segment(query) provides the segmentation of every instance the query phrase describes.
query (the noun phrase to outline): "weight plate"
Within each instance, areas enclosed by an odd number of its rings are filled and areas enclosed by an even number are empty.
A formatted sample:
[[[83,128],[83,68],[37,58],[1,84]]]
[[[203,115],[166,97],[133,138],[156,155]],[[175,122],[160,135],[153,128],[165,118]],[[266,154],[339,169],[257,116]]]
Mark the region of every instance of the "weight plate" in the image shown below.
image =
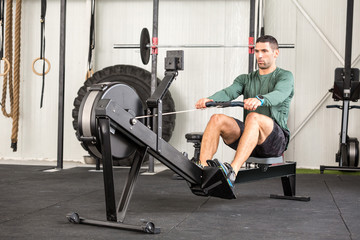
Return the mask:
[[[140,51],[141,59],[144,65],[147,65],[149,61],[150,57],[150,46],[149,48],[150,42],[150,37],[149,32],[147,28],[143,28],[141,32],[140,41]]]

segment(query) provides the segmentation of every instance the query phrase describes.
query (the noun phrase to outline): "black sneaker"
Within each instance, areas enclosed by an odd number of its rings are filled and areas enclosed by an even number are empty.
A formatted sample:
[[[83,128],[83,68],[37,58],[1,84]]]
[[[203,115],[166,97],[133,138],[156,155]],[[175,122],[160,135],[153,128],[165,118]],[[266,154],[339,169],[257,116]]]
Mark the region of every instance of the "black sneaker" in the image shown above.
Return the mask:
[[[215,160],[209,160],[206,162],[210,165],[209,166],[215,167],[219,167],[222,171],[227,180],[228,183],[230,187],[234,188],[234,184],[236,177],[236,175],[232,167],[229,163],[225,162],[226,163],[222,163],[217,159],[213,159]]]

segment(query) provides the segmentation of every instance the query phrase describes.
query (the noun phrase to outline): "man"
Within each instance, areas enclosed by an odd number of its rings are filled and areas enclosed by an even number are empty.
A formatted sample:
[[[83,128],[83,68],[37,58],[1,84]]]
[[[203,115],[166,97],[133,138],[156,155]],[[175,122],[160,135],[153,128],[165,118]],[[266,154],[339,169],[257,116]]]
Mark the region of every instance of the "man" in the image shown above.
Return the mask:
[[[206,108],[205,103],[211,101],[231,101],[244,94],[244,122],[229,116],[222,114],[217,114],[213,115],[208,123],[203,135],[200,156],[200,165],[207,166],[207,160],[210,160],[212,166],[219,166],[223,171],[230,186],[232,187],[237,173],[243,164],[250,156],[259,157],[274,157],[281,156],[286,149],[289,141],[289,130],[287,126],[287,122],[291,100],[294,93],[294,79],[292,73],[277,67],[275,62],[279,54],[278,44],[276,39],[268,34],[257,39],[255,47],[255,54],[259,70],[251,73],[238,76],[234,81],[232,85],[218,92],[207,98],[202,98],[195,103],[196,108]],[[220,135],[227,145],[237,151],[231,164],[227,163],[221,163],[217,159],[211,160],[216,152],[218,147]]]

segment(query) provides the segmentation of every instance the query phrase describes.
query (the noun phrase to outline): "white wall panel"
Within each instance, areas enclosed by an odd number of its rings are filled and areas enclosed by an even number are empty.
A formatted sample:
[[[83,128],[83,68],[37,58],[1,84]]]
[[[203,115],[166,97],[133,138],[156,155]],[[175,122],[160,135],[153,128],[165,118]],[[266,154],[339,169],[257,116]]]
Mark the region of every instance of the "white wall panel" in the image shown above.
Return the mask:
[[[332,86],[334,79],[334,68],[343,66],[342,64],[303,15],[295,6],[292,1],[288,1],[296,11],[295,17],[296,21],[292,27],[295,32],[295,41],[296,45],[295,54],[295,95],[292,106],[289,125],[293,132],[303,121]],[[333,109],[326,109],[325,106],[329,104],[335,104],[330,96],[326,101],[303,128],[291,143],[285,157],[290,160],[294,160],[298,162],[298,166],[316,168],[321,164],[334,165],[334,157],[338,147],[338,134],[340,130],[341,121],[340,112]],[[345,31],[346,3],[342,1],[298,1],[326,38],[342,57],[344,57],[345,45]],[[349,136],[358,136],[360,133],[353,128],[356,111],[352,111],[350,114]],[[353,59],[358,55],[358,31],[354,26]],[[270,18],[278,19],[281,14],[270,11]],[[359,16],[355,9],[354,24],[358,21]],[[288,25],[284,24],[281,29]],[[284,1],[275,1],[278,2],[284,3]]]
[[[26,0],[23,2],[21,66],[21,108],[18,152],[13,153],[10,147],[11,120],[0,116],[0,157],[7,159],[34,159],[55,160],[57,152],[57,134],[59,38],[59,18],[60,8],[59,1],[49,0],[46,22],[46,57],[51,61],[52,67],[50,72],[46,77],[44,107],[40,109],[41,78],[31,72],[31,61],[39,55],[40,15],[40,1]],[[289,127],[294,132],[308,115],[333,84],[334,68],[343,66],[296,6],[292,0],[265,0],[265,32],[274,36],[282,43],[296,43],[296,49],[281,49],[278,66],[293,72],[295,77],[295,93],[289,120]],[[249,28],[249,0],[164,0],[160,2],[159,17],[159,44],[247,44]],[[96,11],[96,36],[95,69],[99,70],[105,67],[118,64],[127,64],[139,66],[150,71],[150,64],[146,66],[142,65],[139,55],[139,50],[116,50],[112,48],[114,43],[138,43],[141,29],[146,26],[152,35],[152,0],[102,0],[97,2]],[[170,88],[177,110],[193,109],[197,99],[210,95],[216,91],[231,84],[233,80],[238,74],[247,72],[248,53],[246,47],[237,49],[185,49],[185,68]],[[67,28],[66,61],[64,159],[80,161],[85,153],[76,139],[72,125],[72,115],[73,101],[84,82],[87,58],[90,4],[90,0],[69,0],[67,8]],[[300,167],[318,168],[320,164],[335,165],[334,156],[338,148],[338,136],[341,122],[340,111],[333,109],[326,109],[325,105],[334,103],[330,96],[292,141],[286,154],[286,160],[296,160]],[[346,1],[330,0],[298,0],[299,3],[342,57],[344,57],[345,39]],[[215,113],[222,113],[242,118],[241,108],[219,110],[212,109],[177,115],[175,130],[171,142],[178,150],[193,153],[192,144],[186,143],[184,136],[187,132],[202,131],[211,115]],[[359,17],[359,2],[355,1],[354,22],[353,61],[360,55]],[[360,137],[359,111],[353,109],[350,113],[349,136]],[[230,162],[235,152],[220,143],[217,157]],[[162,79],[164,71],[164,60],[166,49],[160,49],[158,59],[158,77]],[[360,67],[359,60],[355,67]]]

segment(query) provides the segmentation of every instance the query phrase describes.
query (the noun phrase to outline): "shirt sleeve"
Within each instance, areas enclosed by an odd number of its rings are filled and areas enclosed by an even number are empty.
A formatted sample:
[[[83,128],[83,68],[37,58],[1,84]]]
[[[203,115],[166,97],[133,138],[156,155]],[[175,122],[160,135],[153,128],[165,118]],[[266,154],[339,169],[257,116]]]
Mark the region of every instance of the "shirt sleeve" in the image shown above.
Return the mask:
[[[230,101],[235,99],[238,97],[242,94],[243,94],[244,87],[247,76],[248,75],[244,74],[237,77],[230,86],[219,91],[207,98],[214,100],[215,101]]]
[[[278,76],[277,82],[275,85],[274,90],[268,93],[263,95],[264,99],[264,106],[275,106],[282,103],[288,97],[289,97],[292,92],[294,88],[294,78],[291,72],[287,71]]]

